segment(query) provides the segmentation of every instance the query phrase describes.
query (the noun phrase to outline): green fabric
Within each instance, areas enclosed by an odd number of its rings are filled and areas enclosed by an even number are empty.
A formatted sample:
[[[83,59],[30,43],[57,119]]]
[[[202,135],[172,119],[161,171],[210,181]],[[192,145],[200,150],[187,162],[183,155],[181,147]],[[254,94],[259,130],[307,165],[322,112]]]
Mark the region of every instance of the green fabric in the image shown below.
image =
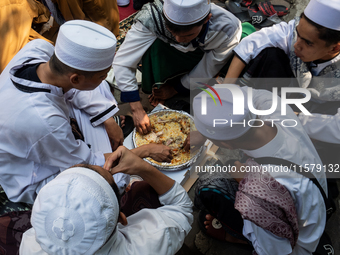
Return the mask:
[[[180,51],[159,39],[156,40],[143,56],[142,61],[142,90],[146,93],[151,93],[153,85],[156,84],[160,85],[165,82],[166,79],[173,77],[179,74],[183,74],[188,72],[192,70],[198,63],[202,59],[204,52],[198,48],[195,51],[191,52],[184,53]]]
[[[158,85],[158,87],[164,83],[167,79],[190,72],[199,62],[205,53],[200,49],[198,47],[195,51],[184,53],[180,51],[159,39],[156,39],[155,41],[142,57],[142,89],[144,93],[151,94],[153,85]],[[246,22],[242,24],[242,34],[241,39],[256,31],[254,27],[250,23]],[[232,57],[221,70],[220,73],[226,73],[229,67]]]
[[[247,22],[245,22],[241,24],[242,26],[242,31],[241,40],[251,34],[256,31],[255,27],[249,23]]]
[[[0,216],[6,213],[17,211],[28,211],[32,209],[32,206],[28,204],[22,203],[15,203],[10,201],[7,197],[2,187],[0,185]]]

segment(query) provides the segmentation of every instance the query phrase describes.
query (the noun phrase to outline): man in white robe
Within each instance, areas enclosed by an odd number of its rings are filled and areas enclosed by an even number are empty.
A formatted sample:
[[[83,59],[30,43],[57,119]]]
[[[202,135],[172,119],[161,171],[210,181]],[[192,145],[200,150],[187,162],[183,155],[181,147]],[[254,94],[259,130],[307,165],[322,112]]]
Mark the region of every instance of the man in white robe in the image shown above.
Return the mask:
[[[214,87],[221,98],[221,105],[216,105],[205,91],[195,97],[193,103],[195,124],[197,129],[202,135],[221,147],[231,149],[239,149],[250,158],[270,157],[287,160],[303,167],[308,168],[318,181],[327,197],[327,185],[324,171],[316,171],[316,168],[312,169],[308,165],[313,164],[318,167],[322,167],[321,161],[310,139],[296,116],[289,106],[286,106],[286,115],[281,115],[281,99],[277,97],[277,107],[271,114],[258,116],[251,112],[246,104],[237,104],[230,91],[230,87],[240,92],[246,100],[248,92],[248,87],[239,87],[235,85],[228,84],[228,89],[221,84]],[[243,226],[241,232],[246,239],[250,242],[258,255],[285,254],[294,254],[299,255],[312,254],[315,250],[324,231],[326,219],[326,209],[322,194],[316,185],[309,179],[299,174],[299,170],[288,167],[287,171],[275,170],[275,165],[262,163],[262,168],[267,167],[267,173],[288,190],[294,202],[297,218],[299,233],[296,243],[293,248],[288,239],[274,234],[247,219],[243,219]],[[265,90],[253,90],[252,99],[253,107],[258,110],[266,110],[271,109],[273,102],[273,94]],[[249,171],[233,172],[229,172],[237,181],[241,181]],[[243,109],[243,114],[233,114],[233,107],[239,107],[238,110]],[[236,241],[228,234],[224,240],[231,241]],[[204,100],[206,104],[206,112],[202,111]],[[211,220],[211,215],[207,219]]]
[[[135,125],[138,131],[145,134],[150,131],[150,121],[143,108],[140,100],[137,81],[135,75],[138,64],[144,57],[146,53],[151,51],[150,56],[150,68],[143,59],[142,89],[147,93],[153,93],[150,100],[154,106],[159,102],[163,102],[177,94],[184,96],[188,96],[190,92],[190,78],[212,78],[219,72],[232,56],[232,50],[240,41],[242,30],[241,23],[234,15],[222,8],[205,0],[190,0],[186,1],[172,0],[157,0],[151,3],[145,4],[136,16],[134,24],[126,35],[126,39],[117,52],[113,65],[116,80],[121,92],[121,101],[130,103]],[[158,89],[152,89],[156,84]]]
[[[337,113],[340,106],[340,18],[340,2],[336,0],[325,1],[321,0],[311,0],[300,17],[292,20],[288,23],[282,22],[269,28],[264,28],[244,39],[234,50],[235,55],[226,76],[225,83],[232,82],[232,79],[240,76],[242,70],[246,71],[241,81],[258,77],[268,78],[270,73],[276,74],[275,78],[284,78],[286,74],[283,69],[291,69],[291,77],[297,78],[295,85],[310,90],[312,99],[304,105],[311,112],[312,116],[300,113],[299,117],[305,129],[310,137],[326,143],[318,142],[316,146],[323,162],[332,164],[339,163],[339,154],[334,153],[339,150],[339,118]],[[263,54],[270,49],[276,51],[284,51],[280,58],[272,58],[273,53],[268,53],[269,62],[260,61],[266,58]],[[260,74],[254,74],[251,64],[258,60],[259,69],[264,72]],[[268,88],[271,92],[272,87],[277,87],[279,80],[275,79]],[[283,80],[282,84],[287,87],[287,82]],[[259,80],[260,87],[255,88],[263,88]]]
[[[185,190],[177,183],[137,156],[126,148],[121,146],[113,153],[105,166],[106,170],[97,166],[80,166],[68,169],[63,172],[41,190],[33,206],[31,221],[33,227],[24,233],[19,254],[25,255],[52,254],[101,254],[138,255],[153,254],[168,255],[175,254],[183,244],[185,236],[189,233],[193,221],[192,208],[192,203]],[[160,203],[164,206],[153,209],[145,208],[126,218],[120,210],[119,195],[112,175],[118,172],[128,174],[141,176],[155,191],[158,195]],[[113,162],[119,162],[116,167],[111,168]]]
[[[283,50],[289,59],[289,63],[292,71],[297,80],[299,87],[306,88],[310,91],[314,101],[321,104],[330,101],[340,101],[340,87],[338,83],[340,63],[340,22],[337,18],[340,13],[340,3],[335,0],[328,1],[312,0],[308,5],[301,17],[290,21],[288,24],[283,22],[268,28],[264,28],[252,34],[240,42],[240,44],[234,48],[235,55],[228,71],[225,82],[230,82],[232,78],[238,78],[243,70],[250,61],[254,59],[264,50],[268,48],[273,47]],[[247,73],[248,78],[257,77]]]
[[[33,204],[35,198],[40,189],[62,171],[76,164],[84,163],[103,166],[106,158],[112,151],[110,140],[114,139],[116,148],[123,142],[123,133],[112,117],[118,110],[117,104],[104,80],[111,66],[115,52],[116,39],[112,33],[104,27],[88,21],[71,21],[66,23],[61,28],[55,48],[50,44],[42,40],[35,40],[27,44],[12,60],[0,77],[0,104],[2,110],[0,114],[0,163],[0,183],[11,202],[24,202]],[[84,141],[74,138],[70,124],[70,117],[75,118],[84,136]],[[128,175],[118,174],[115,178],[120,191],[123,192],[129,180]]]

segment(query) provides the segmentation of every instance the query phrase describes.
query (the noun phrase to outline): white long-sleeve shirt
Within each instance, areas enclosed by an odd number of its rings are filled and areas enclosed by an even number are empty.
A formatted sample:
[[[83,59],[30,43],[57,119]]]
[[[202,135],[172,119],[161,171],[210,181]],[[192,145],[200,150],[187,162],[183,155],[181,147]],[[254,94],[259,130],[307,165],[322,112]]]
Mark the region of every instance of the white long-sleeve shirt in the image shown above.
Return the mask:
[[[199,41],[199,46],[205,53],[201,60],[189,74],[184,75],[181,79],[181,83],[185,88],[190,89],[190,78],[212,78],[225,65],[227,61],[232,55],[232,50],[240,41],[242,30],[240,21],[232,14],[224,9],[211,3],[211,12],[212,16],[209,22],[209,28],[203,43]],[[149,30],[140,22],[136,21],[128,32],[124,41],[117,52],[113,64],[113,68],[117,84],[122,92],[122,96],[127,92],[133,93],[138,93],[138,86],[135,74],[137,66],[144,54],[158,37],[154,32]],[[170,44],[179,51],[186,52],[193,51],[197,49],[190,43],[187,47],[177,44]]]
[[[100,87],[92,91],[78,91],[73,89],[64,94],[61,88],[47,84],[21,79],[13,74],[25,64],[46,63],[54,52],[54,46],[43,40],[34,40],[26,45],[12,60],[0,76],[0,134],[0,183],[7,195],[11,201],[33,203],[39,189],[60,172],[76,164],[85,163],[102,166],[105,162],[103,151],[91,150],[87,143],[74,139],[69,121],[69,110],[73,107],[86,113],[93,127],[98,127],[95,132],[100,129],[98,125],[116,113],[118,109],[114,102],[106,98],[100,92]]]
[[[234,51],[243,62],[247,64],[259,54],[263,50],[270,47],[274,47],[282,49],[286,53],[290,60],[290,66],[299,84],[299,86],[308,89],[311,93],[312,99],[318,102],[333,101],[340,101],[340,88],[339,81],[340,75],[339,71],[340,67],[340,54],[328,61],[318,64],[314,64],[309,66],[294,54],[294,45],[297,39],[296,27],[299,23],[299,19],[294,19],[288,23],[282,22],[271,27],[264,28],[244,38],[234,49]]]
[[[175,254],[182,246],[185,238],[191,229],[191,225],[193,221],[192,208],[192,203],[185,190],[176,182],[174,186],[167,192],[159,197],[160,202],[163,206],[156,209],[143,209],[127,218],[128,224],[124,226],[118,222],[116,231],[101,249],[94,254],[99,255],[113,255],[117,254],[122,255],[144,255],[148,254],[171,255]],[[24,233],[19,254],[24,255],[46,255],[47,253],[43,251],[38,243],[36,242],[34,229],[32,228]]]
[[[340,144],[340,110],[339,108],[337,114],[333,115],[318,114],[314,113],[310,116],[307,116],[302,113],[299,114],[299,118],[304,128],[309,136],[313,139],[329,143]]]
[[[274,170],[269,172],[276,180],[287,188],[293,198],[298,217],[299,233],[298,239],[296,245],[293,250],[288,239],[279,237],[247,220],[244,220],[243,235],[251,241],[256,251],[259,255],[286,254],[303,255],[312,254],[315,250],[325,227],[326,217],[326,211],[323,198],[319,190],[314,183],[310,180],[297,173],[290,172],[288,177],[286,172],[275,172]],[[256,158],[261,157],[272,157],[284,159],[305,167],[308,164],[322,165],[321,161],[311,141],[302,126],[300,122],[290,107],[287,107],[287,114],[283,116],[281,114],[280,99],[278,99],[278,106],[275,112],[269,115],[259,116],[259,119],[266,120],[270,127],[273,120],[277,129],[277,134],[269,143],[255,150],[243,150],[248,156]],[[265,110],[270,108],[272,104],[272,93],[264,90],[256,90],[253,94],[253,102],[255,109],[261,110]],[[307,166],[319,182],[327,195],[327,185],[324,171],[317,172],[315,167],[313,171],[311,167]],[[297,126],[293,127],[283,127],[282,121],[286,119],[291,119],[297,121]],[[293,121],[287,122],[283,125],[294,125]],[[248,88],[243,87],[244,90]]]
[[[295,28],[299,20],[291,20],[288,24],[283,22],[268,28],[264,28],[250,35],[242,40],[239,45],[234,48],[234,52],[246,63],[253,59],[264,49],[270,47],[276,47],[282,49],[291,60],[291,67],[297,78],[300,86],[307,88],[311,93],[312,99],[318,102],[331,101],[339,101],[340,89],[339,78],[333,77],[336,73],[339,73],[340,54],[331,60],[315,65],[310,68],[310,73],[302,67],[306,64],[297,58],[297,61],[291,59],[296,58],[293,49],[295,41]],[[310,117],[303,114],[299,116],[303,126],[310,137],[317,140],[332,143],[340,143],[339,114],[333,116],[317,114],[313,113]],[[313,79],[315,84],[310,84]]]

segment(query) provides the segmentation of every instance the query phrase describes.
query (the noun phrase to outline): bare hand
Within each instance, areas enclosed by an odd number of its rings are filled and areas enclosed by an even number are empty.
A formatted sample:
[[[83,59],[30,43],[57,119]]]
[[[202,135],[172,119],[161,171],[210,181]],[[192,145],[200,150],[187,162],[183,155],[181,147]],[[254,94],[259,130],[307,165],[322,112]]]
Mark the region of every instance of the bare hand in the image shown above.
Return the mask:
[[[241,74],[246,65],[244,63],[237,55],[235,55],[230,65],[224,81],[224,84],[234,84],[238,78]]]
[[[134,124],[138,132],[145,135],[151,131],[151,126],[149,118],[144,110],[140,101],[136,101],[138,102],[131,102],[130,104],[133,115]]]
[[[187,137],[183,145],[183,149],[186,151],[187,151],[193,146],[198,148],[199,147],[203,145],[206,139],[205,137],[201,135],[198,131],[191,131]]]
[[[172,159],[171,150],[169,147],[162,144],[149,144],[144,146],[148,148],[147,149],[149,153],[149,157],[150,157],[156,161],[161,162],[166,162],[170,163]]]
[[[150,94],[152,95],[149,95],[149,98],[148,96],[150,104],[155,107],[159,104],[163,104],[164,106],[165,100],[162,100],[155,98],[154,94]]]
[[[117,124],[113,118],[110,118],[105,121],[104,120],[104,124],[105,128],[110,140],[112,151],[115,151],[118,147],[118,146],[122,145],[124,141],[124,137],[123,132],[119,125]]]
[[[132,152],[123,146],[121,146],[108,157],[103,167],[112,174],[119,173],[123,173],[131,175],[138,175],[142,177],[145,181],[151,185],[160,196],[168,191],[174,186],[174,181],[162,173]]]
[[[135,154],[123,146],[120,146],[120,147],[109,156],[108,156],[104,165],[104,169],[109,170],[114,167],[115,168],[110,171],[113,175],[114,174],[119,172],[131,175],[136,174],[138,175],[139,171],[143,170],[146,166],[147,168],[149,164],[143,160]]]
[[[172,97],[178,93],[171,84],[167,84],[163,84],[159,89],[155,87],[154,89],[153,87],[152,95],[149,96],[149,100],[152,106],[157,106],[158,103],[164,103],[164,101]]]

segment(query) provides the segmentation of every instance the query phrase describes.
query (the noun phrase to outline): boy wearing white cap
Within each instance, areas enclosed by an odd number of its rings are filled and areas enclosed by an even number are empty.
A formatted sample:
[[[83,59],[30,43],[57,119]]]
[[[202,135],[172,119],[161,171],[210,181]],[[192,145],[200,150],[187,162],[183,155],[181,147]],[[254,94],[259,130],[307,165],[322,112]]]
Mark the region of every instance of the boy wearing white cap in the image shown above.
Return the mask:
[[[338,18],[340,14],[340,2],[336,0],[311,0],[304,11],[300,18],[293,20],[288,23],[282,22],[272,27],[263,29],[251,35],[243,40],[234,50],[235,56],[228,71],[226,78],[237,78],[245,67],[249,64],[243,77],[247,79],[254,77],[261,77],[265,78],[272,77],[296,77],[297,82],[297,86],[306,88],[311,92],[312,100],[304,105],[310,112],[333,115],[336,114],[340,105],[340,87],[339,83],[340,73],[340,19]],[[299,117],[302,121],[309,135],[315,139],[327,142],[340,143],[338,121],[334,121],[329,117],[323,117],[317,114],[313,114],[313,116],[306,116],[300,113]],[[276,54],[281,57],[271,57]],[[226,79],[225,82],[230,82],[230,79]],[[278,53],[279,49],[284,50]]]
[[[0,184],[11,201],[33,203],[37,194],[42,187],[62,171],[75,164],[84,163],[103,166],[106,158],[112,151],[110,139],[114,141],[114,146],[118,147],[123,141],[122,131],[112,117],[118,111],[117,104],[108,86],[104,80],[111,66],[115,52],[116,38],[109,30],[97,24],[87,21],[76,20],[67,22],[61,27],[55,49],[51,44],[41,40],[35,40],[27,44],[13,59],[0,76],[0,106],[2,110],[0,114],[0,124],[1,128],[0,137]],[[76,118],[85,140],[75,139],[70,124],[70,117]],[[129,178],[126,174],[115,175],[116,182],[120,189],[124,190]]]
[[[196,190],[195,205],[208,211],[200,217],[206,228],[208,233],[223,240],[241,243],[250,243],[254,248],[257,254],[312,254],[315,250],[324,231],[326,219],[326,209],[321,191],[327,195],[327,185],[324,173],[310,170],[320,184],[321,190],[310,179],[303,176],[289,166],[284,172],[278,163],[270,163],[262,162],[261,166],[256,163],[259,158],[268,157],[287,160],[301,166],[308,164],[323,165],[312,143],[291,108],[286,106],[286,115],[281,115],[281,99],[277,97],[278,107],[272,114],[257,116],[249,110],[248,104],[238,103],[242,98],[234,98],[230,90],[236,91],[246,99],[249,92],[248,87],[240,87],[228,84],[229,88],[222,84],[214,87],[221,98],[221,105],[216,105],[211,97],[207,97],[207,92],[202,92],[194,98],[193,104],[195,125],[197,129],[202,135],[211,140],[218,146],[231,149],[241,149],[249,158],[245,165],[235,161],[235,170],[229,171],[230,175],[225,171],[218,173],[210,173],[200,178]],[[252,99],[253,108],[260,110],[270,110],[273,102],[273,94],[264,90],[253,90]],[[234,114],[233,107],[243,110],[243,114]],[[253,169],[267,171],[262,173]],[[231,179],[230,174],[236,179]]]
[[[185,237],[189,232],[193,221],[192,208],[192,203],[185,190],[177,183],[137,156],[126,148],[121,146],[113,153],[109,163],[104,166],[109,170],[114,162],[119,164],[109,171],[97,166],[77,166],[66,170],[45,186],[40,192],[33,206],[31,221],[33,227],[24,233],[20,248],[20,254],[24,255],[45,254],[86,254],[90,255],[97,254],[141,255],[152,254],[174,254],[181,248]],[[155,191],[162,206],[154,209],[144,208],[130,216],[126,217],[121,211],[120,197],[112,175],[116,172],[141,176]]]
[[[122,102],[129,102],[133,113],[134,122],[139,132],[146,134],[150,129],[150,122],[141,104],[135,74],[138,64],[142,59],[142,88],[145,93],[152,93],[150,101],[154,105],[172,97],[176,94],[188,95],[190,87],[190,78],[211,78],[219,72],[231,56],[232,50],[238,43],[241,37],[241,25],[239,20],[233,15],[224,9],[210,3],[210,0],[164,0],[156,0],[152,3],[145,4],[142,9],[135,17],[135,22],[129,31],[115,58],[113,65],[116,81],[122,92],[121,97]],[[158,85],[158,89],[152,87]]]

